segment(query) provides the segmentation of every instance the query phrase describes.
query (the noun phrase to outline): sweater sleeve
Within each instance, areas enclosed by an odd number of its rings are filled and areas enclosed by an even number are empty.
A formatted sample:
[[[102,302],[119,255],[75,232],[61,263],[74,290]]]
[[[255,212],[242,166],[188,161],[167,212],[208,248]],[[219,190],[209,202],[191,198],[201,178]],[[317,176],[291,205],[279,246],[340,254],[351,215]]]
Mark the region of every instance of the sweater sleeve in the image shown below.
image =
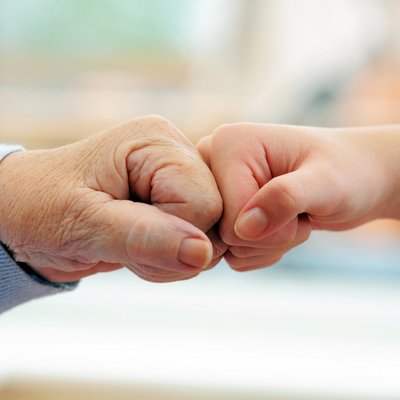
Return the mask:
[[[0,243],[0,313],[18,305],[36,298],[72,290],[77,286],[77,282],[71,283],[57,283],[49,282],[34,273],[27,273],[15,262],[6,250],[4,246]],[[12,152],[24,150],[21,146],[10,146],[0,145],[0,160]]]
[[[37,276],[29,274],[22,270],[16,262],[11,258],[2,245],[0,245],[0,313],[8,310],[18,305],[36,298],[72,290],[76,287],[77,283],[58,283],[47,282]]]

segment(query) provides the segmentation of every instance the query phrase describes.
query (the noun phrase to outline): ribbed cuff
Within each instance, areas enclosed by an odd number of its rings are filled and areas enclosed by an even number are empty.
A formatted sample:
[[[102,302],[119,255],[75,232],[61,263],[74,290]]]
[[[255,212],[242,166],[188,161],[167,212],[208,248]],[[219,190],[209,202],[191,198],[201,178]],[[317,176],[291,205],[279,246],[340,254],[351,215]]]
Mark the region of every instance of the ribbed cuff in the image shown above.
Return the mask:
[[[72,290],[78,285],[78,282],[68,283],[55,283],[47,281],[32,271],[25,272],[12,258],[5,248],[0,243],[0,313],[27,301],[49,295]],[[21,145],[0,145],[0,161],[11,153],[25,150]]]
[[[2,245],[0,245],[0,313],[10,309],[18,305],[33,299],[72,290],[77,286],[78,282],[70,283],[57,283],[47,282],[43,280],[39,280],[36,276],[27,274],[19,266],[10,256],[6,251]]]
[[[0,145],[0,161],[5,157],[10,154],[14,152],[21,151],[25,150],[24,149],[22,146],[18,145]]]

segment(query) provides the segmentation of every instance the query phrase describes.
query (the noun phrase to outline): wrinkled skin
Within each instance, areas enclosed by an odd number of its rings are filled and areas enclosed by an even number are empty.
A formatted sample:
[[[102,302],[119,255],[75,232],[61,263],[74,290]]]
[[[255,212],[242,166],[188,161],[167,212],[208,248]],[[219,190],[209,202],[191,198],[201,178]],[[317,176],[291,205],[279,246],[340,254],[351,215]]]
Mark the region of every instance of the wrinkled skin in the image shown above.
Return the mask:
[[[0,171],[0,190],[2,194],[0,205],[0,240],[10,248],[17,261],[26,262],[45,278],[55,282],[70,282],[95,273],[110,271],[126,266],[143,279],[156,282],[165,282],[191,278],[218,262],[226,248],[212,228],[219,219],[222,211],[222,202],[213,176],[195,148],[175,126],[161,117],[149,116],[139,118],[78,142],[57,149],[13,153],[2,161]],[[184,239],[189,246],[184,257],[180,247]]]

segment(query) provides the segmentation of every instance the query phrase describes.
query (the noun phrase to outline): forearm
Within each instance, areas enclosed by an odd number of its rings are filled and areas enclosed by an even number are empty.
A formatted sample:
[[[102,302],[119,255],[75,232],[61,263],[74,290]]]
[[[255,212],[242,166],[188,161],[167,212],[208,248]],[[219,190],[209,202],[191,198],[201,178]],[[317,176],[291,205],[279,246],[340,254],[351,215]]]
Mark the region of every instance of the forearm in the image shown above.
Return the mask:
[[[388,205],[386,214],[382,217],[400,219],[400,126],[394,126],[383,129],[381,139],[377,144],[378,150],[382,157],[383,162],[387,171],[387,175],[389,180],[388,193]]]
[[[18,185],[18,181],[13,180],[10,176],[7,177],[7,170],[3,165],[10,160],[4,158],[14,156],[14,152],[24,150],[19,146],[10,146],[0,145],[0,224],[0,313],[20,304],[28,301],[37,298],[74,289],[78,283],[66,284],[58,284],[47,281],[35,273],[27,266],[17,264],[1,241],[7,236],[5,232],[5,221],[7,213],[5,203],[10,200],[9,185],[6,185],[7,178],[14,186]]]
[[[400,125],[395,126],[377,126],[373,127],[337,129],[336,133],[350,140],[355,149],[367,154],[369,160],[374,169],[375,173],[368,184],[372,185],[378,191],[382,191],[383,195],[381,200],[381,204],[377,205],[378,212],[377,216],[380,218],[387,218],[400,219]]]
[[[6,209],[6,203],[12,202],[12,198],[10,198],[9,187],[8,183],[12,182],[12,187],[19,186],[15,184],[18,182],[14,180],[13,177],[7,176],[7,169],[5,165],[8,161],[8,157],[13,157],[15,153],[23,151],[23,147],[16,145],[0,145],[0,194],[1,192],[0,201],[0,242],[5,243],[6,218],[9,213]]]

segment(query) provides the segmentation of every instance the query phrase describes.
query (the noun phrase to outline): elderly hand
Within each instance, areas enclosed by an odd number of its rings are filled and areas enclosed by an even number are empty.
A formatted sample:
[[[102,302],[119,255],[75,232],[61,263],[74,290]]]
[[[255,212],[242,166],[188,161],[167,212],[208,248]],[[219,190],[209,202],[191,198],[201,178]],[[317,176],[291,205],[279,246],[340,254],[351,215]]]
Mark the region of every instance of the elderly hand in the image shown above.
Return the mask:
[[[244,271],[274,264],[289,250],[305,241],[309,236],[312,229],[342,230],[351,228],[373,219],[386,217],[400,218],[400,159],[398,152],[400,145],[400,133],[398,128],[326,129],[243,123],[218,127],[214,134],[200,141],[198,148],[216,178],[224,202],[224,212],[220,225],[220,233],[223,240],[229,247],[226,258],[231,267],[240,271]]]
[[[214,178],[196,150],[174,125],[159,117],[151,116],[137,119],[73,144],[51,150],[31,151],[11,154],[2,161],[0,171],[0,241],[10,248],[16,260],[28,263],[38,274],[53,282],[70,282],[98,272],[109,271],[125,266],[144,279],[156,282],[165,282],[190,278],[216,263],[225,250],[224,245],[218,242],[217,235],[211,233],[212,243],[205,233],[219,220],[222,210],[222,202]]]

